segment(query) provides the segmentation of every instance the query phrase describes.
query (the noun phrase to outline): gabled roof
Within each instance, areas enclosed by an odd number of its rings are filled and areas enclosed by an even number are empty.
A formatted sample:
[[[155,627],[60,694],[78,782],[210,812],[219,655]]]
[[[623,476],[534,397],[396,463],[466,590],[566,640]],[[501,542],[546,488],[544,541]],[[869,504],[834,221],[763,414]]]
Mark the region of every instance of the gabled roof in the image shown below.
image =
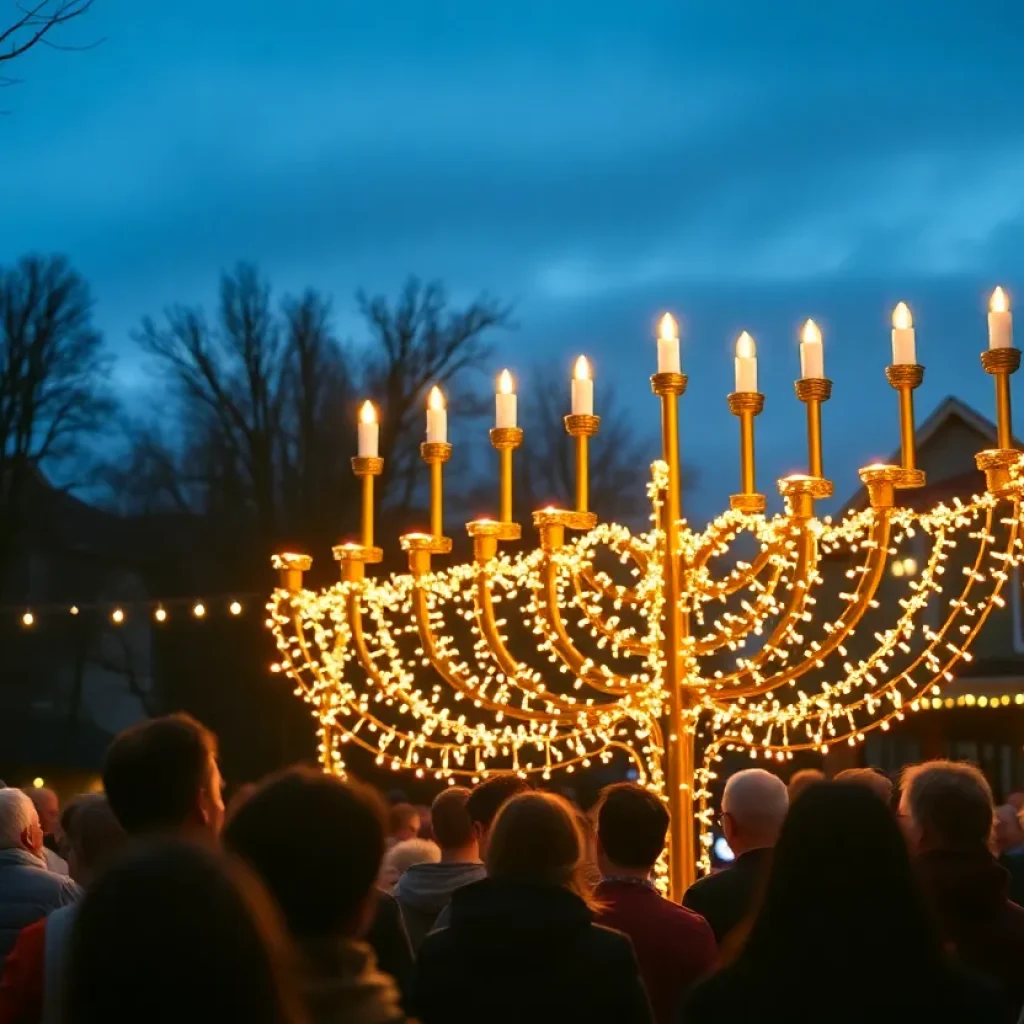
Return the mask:
[[[979,435],[979,451],[996,445],[997,437],[997,425],[956,396],[947,396],[915,430],[915,444],[918,454],[953,421],[960,420]],[[901,502],[912,507],[927,507],[939,500],[947,500],[955,496],[976,492],[984,486],[984,475],[978,470],[969,470],[935,481],[922,488],[900,493]],[[847,503],[836,506],[841,510],[863,508],[867,502],[867,490],[861,485]],[[900,465],[902,455],[898,447],[888,460],[889,464]],[[1014,445],[1020,447],[1020,443],[1015,437]]]

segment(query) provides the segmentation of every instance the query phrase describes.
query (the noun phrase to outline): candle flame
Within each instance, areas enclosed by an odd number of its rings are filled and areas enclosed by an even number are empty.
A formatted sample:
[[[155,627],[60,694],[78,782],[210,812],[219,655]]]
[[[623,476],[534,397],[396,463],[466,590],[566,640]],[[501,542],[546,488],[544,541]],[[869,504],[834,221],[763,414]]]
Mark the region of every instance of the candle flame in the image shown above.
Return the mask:
[[[508,369],[503,369],[498,379],[498,389],[499,393],[508,395],[514,393],[513,379]]]
[[[445,402],[444,397],[438,386],[434,385],[429,393],[428,400],[428,407],[432,410],[438,411],[445,409]]]
[[[678,325],[671,313],[666,312],[661,319],[659,323],[658,334],[660,339],[666,341],[678,339]]]
[[[366,400],[361,407],[360,412],[360,421],[365,424],[377,423],[377,412],[372,402]]]
[[[588,360],[584,355],[580,355],[575,363],[574,376],[576,380],[589,380],[591,376],[590,366]]]
[[[913,323],[911,313],[905,302],[901,301],[895,306],[892,316],[892,326],[896,329],[908,329],[912,327]]]
[[[1004,313],[1009,311],[1009,301],[1005,292],[1001,287],[997,286],[992,293],[990,300],[990,311],[994,313]]]
[[[737,340],[735,353],[737,358],[756,358],[756,346],[753,338],[747,331],[743,331]]]
[[[821,330],[813,320],[808,319],[803,326],[801,333],[801,341],[805,344],[821,344],[822,340]]]

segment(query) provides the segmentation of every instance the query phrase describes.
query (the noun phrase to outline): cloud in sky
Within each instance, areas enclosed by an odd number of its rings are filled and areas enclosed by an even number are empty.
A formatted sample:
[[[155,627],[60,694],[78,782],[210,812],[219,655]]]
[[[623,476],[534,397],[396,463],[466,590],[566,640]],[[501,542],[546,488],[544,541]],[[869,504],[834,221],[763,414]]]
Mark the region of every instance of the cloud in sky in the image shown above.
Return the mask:
[[[856,413],[839,399],[844,386],[884,403],[885,308],[899,296],[914,299],[935,386],[987,402],[986,381],[963,382],[982,338],[981,297],[994,275],[1022,295],[1024,123],[1014,115],[1024,100],[1018,45],[1024,34],[1024,11],[1011,0],[826,3],[798,0],[592,2],[383,0],[375,5],[305,0],[288,8],[265,0],[152,4],[101,0],[88,27],[108,41],[88,54],[42,53],[26,65],[13,116],[0,125],[0,260],[32,248],[66,250],[95,283],[101,324],[134,364],[126,335],[139,316],[175,299],[210,301],[218,270],[240,258],[256,259],[280,288],[315,284],[335,292],[344,328],[356,330],[348,298],[357,286],[393,290],[407,271],[444,278],[458,295],[484,287],[519,301],[519,352],[588,347],[609,376],[639,376],[626,390],[639,409],[645,380],[635,370],[658,306],[681,309],[688,334],[686,362],[696,382],[687,400],[698,414],[720,415],[729,381],[729,339],[743,326],[762,338],[763,377],[789,405],[795,325],[811,312],[825,317],[831,370],[840,382],[832,414],[845,425]],[[765,441],[770,463],[774,443],[792,449],[800,432],[790,409]],[[718,433],[701,441],[712,457],[733,444],[724,415]],[[888,426],[868,426],[866,442],[887,451]]]

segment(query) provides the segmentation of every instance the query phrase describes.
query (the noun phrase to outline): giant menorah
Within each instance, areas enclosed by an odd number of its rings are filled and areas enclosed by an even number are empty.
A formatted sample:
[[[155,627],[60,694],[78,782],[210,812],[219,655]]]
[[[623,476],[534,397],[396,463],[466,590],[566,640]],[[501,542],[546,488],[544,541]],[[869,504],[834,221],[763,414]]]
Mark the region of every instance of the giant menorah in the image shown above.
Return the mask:
[[[640,533],[599,520],[588,506],[588,446],[599,431],[587,361],[578,361],[566,429],[575,444],[575,508],[534,511],[537,548],[510,554],[501,545],[521,540],[521,525],[513,519],[513,455],[522,442],[511,378],[503,372],[496,397],[497,423],[490,436],[499,461],[499,516],[468,522],[473,562],[436,569],[433,559],[450,554],[453,541],[443,533],[443,469],[451,454],[443,399],[436,387],[429,396],[427,440],[420,449],[430,477],[430,530],[401,536],[410,572],[379,579],[366,574],[384,555],[374,542],[374,481],[384,468],[377,449],[376,410],[365,404],[353,468],[362,485],[361,538],[334,548],[342,581],[318,593],[302,588],[310,557],[286,552],[274,557],[281,581],[268,606],[280,663],[316,717],[324,770],[345,773],[345,745],[364,748],[383,766],[441,780],[474,782],[501,771],[545,778],[625,756],[642,782],[666,800],[672,816],[666,881],[675,898],[710,861],[710,792],[716,765],[729,750],[769,761],[861,742],[872,729],[886,730],[947,683],[991,611],[1004,603],[1011,572],[1020,560],[1021,459],[1012,441],[1009,377],[1020,365],[1004,293],[993,294],[983,369],[995,378],[998,446],[976,456],[987,490],[972,500],[920,511],[902,505],[900,496],[926,482],[915,462],[913,391],[923,382],[909,312],[902,302],[893,316],[893,362],[885,374],[898,395],[902,445],[900,465],[869,465],[860,471],[868,500],[837,522],[816,515],[816,503],[834,492],[823,468],[821,414],[833,386],[824,373],[821,334],[811,320],[803,328],[797,397],[807,408],[808,472],[779,480],[784,512],[769,517],[755,478],[754,421],[763,408],[753,341],[744,333],[736,345],[736,389],[727,402],[739,423],[741,484],[728,509],[699,531],[681,519],[678,408],[686,389],[675,322],[667,314],[659,328],[658,370],[650,380],[661,407],[662,458],[651,467],[651,528]],[[891,620],[866,639],[871,651],[856,658],[857,628],[873,608],[890,559],[907,536],[925,537],[929,550]],[[847,583],[836,616],[815,613],[816,596],[830,566],[843,573]],[[977,552],[960,579],[944,579],[951,549],[962,536],[976,542]]]

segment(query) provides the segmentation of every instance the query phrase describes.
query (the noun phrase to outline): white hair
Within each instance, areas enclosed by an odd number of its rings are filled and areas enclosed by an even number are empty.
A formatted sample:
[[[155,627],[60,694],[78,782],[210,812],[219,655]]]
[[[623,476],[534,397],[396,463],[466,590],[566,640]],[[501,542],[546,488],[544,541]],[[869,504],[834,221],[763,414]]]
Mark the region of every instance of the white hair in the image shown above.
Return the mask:
[[[439,862],[441,855],[440,848],[430,840],[413,838],[393,845],[386,853],[383,860],[379,881],[382,887],[390,891],[404,873],[410,868],[418,864]]]
[[[24,832],[39,822],[38,814],[31,799],[18,789],[7,788],[0,791],[0,850],[17,849],[24,847],[22,839]]]
[[[722,811],[729,814],[741,830],[748,833],[777,832],[788,812],[789,799],[786,785],[775,775],[763,769],[753,768],[738,772],[727,779],[722,800]]]

